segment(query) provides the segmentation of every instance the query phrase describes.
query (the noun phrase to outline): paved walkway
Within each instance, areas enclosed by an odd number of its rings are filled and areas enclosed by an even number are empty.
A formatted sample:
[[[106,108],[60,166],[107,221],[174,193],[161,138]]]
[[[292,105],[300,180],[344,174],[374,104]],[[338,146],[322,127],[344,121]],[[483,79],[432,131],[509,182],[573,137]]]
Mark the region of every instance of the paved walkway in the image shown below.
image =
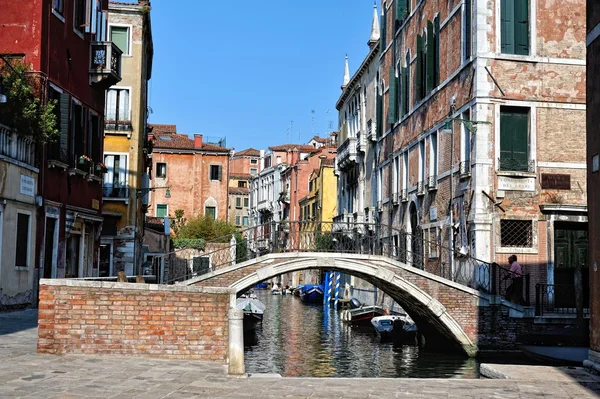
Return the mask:
[[[247,378],[228,377],[224,366],[194,361],[180,361],[132,357],[116,357],[69,355],[57,356],[36,354],[37,314],[33,309],[19,312],[0,314],[0,398],[146,398],[283,398],[457,398],[593,398],[600,397],[600,378],[577,370],[552,368],[552,374],[545,368],[526,367],[526,371],[503,367],[502,371],[512,375],[511,379],[449,380],[435,379],[344,379],[282,378],[270,375],[258,375]]]

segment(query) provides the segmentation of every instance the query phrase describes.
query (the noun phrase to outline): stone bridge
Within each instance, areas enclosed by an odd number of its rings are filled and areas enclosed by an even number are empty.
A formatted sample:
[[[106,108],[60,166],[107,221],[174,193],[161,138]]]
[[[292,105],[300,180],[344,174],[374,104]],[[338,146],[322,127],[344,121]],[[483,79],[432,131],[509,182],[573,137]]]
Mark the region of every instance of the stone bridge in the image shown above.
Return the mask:
[[[370,255],[341,253],[294,252],[290,253],[273,253],[225,268],[220,269],[186,281],[185,285],[228,288],[238,296],[260,282],[285,273],[309,269],[333,270],[343,272],[364,279],[388,294],[408,312],[426,338],[433,335],[437,338],[431,341],[451,343],[457,346],[470,356],[475,356],[481,348],[485,349],[499,347],[508,341],[513,341],[517,332],[511,328],[510,315],[522,317],[524,308],[506,302],[495,296],[484,293],[382,255]],[[498,326],[504,326],[499,332]]]

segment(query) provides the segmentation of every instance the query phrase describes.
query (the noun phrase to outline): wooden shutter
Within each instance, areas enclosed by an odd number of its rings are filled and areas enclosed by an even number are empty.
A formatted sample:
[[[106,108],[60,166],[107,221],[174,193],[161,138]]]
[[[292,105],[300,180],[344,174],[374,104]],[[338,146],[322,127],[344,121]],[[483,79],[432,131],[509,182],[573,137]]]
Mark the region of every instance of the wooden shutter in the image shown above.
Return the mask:
[[[434,66],[435,56],[435,43],[433,25],[432,21],[427,21],[427,38],[426,61],[426,93],[428,93],[433,89],[434,85],[434,78],[435,70]]]
[[[395,71],[394,67],[391,67],[390,70],[389,82],[388,101],[388,123],[393,124],[397,121],[397,79],[395,75]]]
[[[529,115],[525,110],[508,108],[502,111],[500,117],[500,144],[501,168],[505,170],[516,170],[527,171],[528,163],[528,133]]]
[[[396,0],[396,19],[401,23],[406,17],[408,13],[407,10],[407,1],[409,0]]]
[[[472,0],[465,0],[465,22],[464,20],[465,26],[465,58],[468,59],[471,55],[472,31],[471,26],[472,28]]]
[[[417,35],[417,44],[416,67],[416,100],[418,101],[422,99],[423,97],[422,93],[423,89],[423,39],[421,35]]]
[[[381,16],[380,29],[380,54],[381,52],[382,54],[385,49],[386,45],[386,19],[387,15],[386,11],[384,6],[384,8],[383,12]]]
[[[377,136],[380,137],[383,133],[383,111],[382,113],[383,103],[382,96],[381,94],[377,94],[376,103],[376,121],[377,125],[376,128]]]
[[[515,29],[514,16],[515,10],[515,0],[501,0],[501,53],[515,54],[515,39],[514,35]]]
[[[69,131],[69,107],[70,101],[69,94],[65,93],[60,93],[60,115],[59,119],[60,127],[60,156],[65,158],[60,161],[65,161],[68,153]]]
[[[401,68],[400,81],[400,118],[401,118],[407,113],[405,112],[406,106],[406,93],[407,89],[406,87],[405,80],[406,68]]]
[[[404,78],[405,96],[405,113],[408,114],[410,109],[410,102],[411,98],[410,95],[410,68],[408,63],[407,64],[407,68],[406,66],[405,71],[403,74]],[[410,60],[406,61],[410,63]]]
[[[437,15],[433,22],[434,28],[434,37],[435,43],[434,47],[435,49],[434,60],[435,58],[434,65],[434,87],[438,87],[440,80],[440,17],[441,16]]]
[[[515,43],[514,44],[514,53],[521,55],[529,55],[529,0],[514,0],[514,27],[515,31],[514,36]]]
[[[217,166],[218,174],[218,178],[217,180],[221,181],[222,179],[222,166],[220,165]]]

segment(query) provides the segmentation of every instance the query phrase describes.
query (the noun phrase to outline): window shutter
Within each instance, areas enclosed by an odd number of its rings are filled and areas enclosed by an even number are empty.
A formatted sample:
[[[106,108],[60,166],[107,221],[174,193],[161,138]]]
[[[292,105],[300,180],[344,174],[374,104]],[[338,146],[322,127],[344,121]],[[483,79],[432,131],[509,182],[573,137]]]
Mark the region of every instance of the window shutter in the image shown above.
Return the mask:
[[[401,118],[406,114],[405,110],[406,94],[406,89],[405,80],[406,68],[401,68],[400,81],[400,118]]]
[[[472,32],[471,26],[472,28],[472,0],[465,0],[465,39],[464,37],[465,43],[465,58],[468,59],[471,55]]]
[[[113,43],[122,50],[123,54],[125,55],[129,54],[128,42],[129,38],[128,28],[124,27],[119,27],[111,26],[111,33],[110,38]]]
[[[521,112],[509,111],[507,112],[501,112],[500,125],[500,132],[501,136],[500,145],[500,149],[501,163],[505,165],[510,169],[517,170],[528,170],[528,126],[529,116],[527,112]]]
[[[218,172],[218,176],[217,180],[221,181],[222,179],[222,169],[221,165],[218,165],[217,168]]]
[[[423,80],[422,82],[423,75],[423,39],[421,35],[417,35],[417,44],[416,67],[416,100],[418,101],[423,98],[422,93],[423,88],[422,86]]]
[[[376,119],[377,127],[376,125],[377,136],[380,137],[383,133],[383,126],[382,118],[383,120],[382,109],[383,105],[382,96],[381,94],[377,94],[376,103]]]
[[[435,45],[434,78],[434,87],[438,87],[440,80],[440,16],[438,15],[434,20],[434,35]]]
[[[524,55],[529,55],[529,0],[514,0],[514,25],[515,29],[514,38],[515,39],[514,50],[515,54]]]
[[[60,96],[60,147],[61,156],[65,156],[68,154],[69,124],[69,105],[70,103],[69,94],[65,93],[61,93]]]
[[[395,76],[395,71],[394,67],[391,67],[390,70],[389,82],[388,101],[388,123],[392,124],[397,121],[397,79]]]
[[[396,0],[396,19],[401,23],[406,18],[407,14],[407,0]]]
[[[434,66],[435,56],[435,40],[433,32],[433,24],[431,21],[427,21],[427,38],[426,61],[426,93],[428,93],[433,89],[434,85],[434,76],[435,70]]]
[[[515,6],[515,0],[501,0],[501,53],[515,54],[515,48],[514,44],[515,40],[514,36],[515,28],[514,20]]]
[[[383,12],[381,16],[380,29],[380,54],[381,52],[382,54],[385,49],[386,45],[386,21],[387,13],[385,10],[385,6]]]

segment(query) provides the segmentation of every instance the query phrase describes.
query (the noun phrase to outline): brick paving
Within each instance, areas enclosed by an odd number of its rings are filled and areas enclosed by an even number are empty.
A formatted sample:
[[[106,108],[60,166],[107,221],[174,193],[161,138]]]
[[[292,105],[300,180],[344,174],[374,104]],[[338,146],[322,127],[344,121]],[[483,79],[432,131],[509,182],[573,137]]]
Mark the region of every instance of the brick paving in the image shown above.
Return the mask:
[[[0,398],[148,398],[386,398],[548,398],[600,398],[600,378],[576,369],[541,368],[529,367],[517,369],[506,366],[499,366],[511,379],[482,379],[478,380],[440,379],[354,379],[282,378],[272,375],[252,375],[247,378],[238,378],[227,376],[225,367],[219,364],[189,360],[172,360],[135,357],[88,355],[49,355],[36,353],[37,325],[37,312],[32,310],[0,314]]]

